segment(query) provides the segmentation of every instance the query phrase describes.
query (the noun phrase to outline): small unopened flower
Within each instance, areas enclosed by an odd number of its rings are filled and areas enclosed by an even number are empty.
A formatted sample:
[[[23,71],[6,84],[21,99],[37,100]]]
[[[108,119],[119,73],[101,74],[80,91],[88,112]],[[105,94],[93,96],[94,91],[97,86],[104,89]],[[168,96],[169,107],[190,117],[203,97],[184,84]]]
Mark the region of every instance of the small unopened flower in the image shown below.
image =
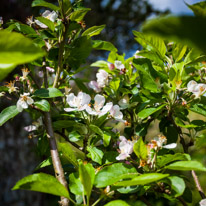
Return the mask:
[[[111,71],[114,70],[115,66],[114,64],[110,63],[106,64],[108,65],[108,67]]]
[[[55,70],[52,68],[47,66],[46,69],[48,72],[53,73],[54,73]]]
[[[109,80],[109,74],[104,70],[100,69],[98,73],[96,74],[98,86],[102,88],[106,86],[107,84],[108,86]]]
[[[22,71],[22,77],[20,77],[21,82],[22,81],[26,80],[28,75],[30,72],[27,68],[23,68]]]
[[[35,23],[33,17],[34,16],[29,16],[31,17],[27,17],[26,22],[29,26],[33,26],[31,25]]]
[[[188,91],[193,93],[195,96],[195,98],[199,98],[201,95],[205,93],[206,89],[206,84],[199,83],[199,85],[196,81],[192,80],[187,84],[187,89]]]
[[[123,63],[122,65],[122,62],[117,60],[114,62],[115,68],[116,68],[120,70],[120,71],[124,69],[125,67]]]
[[[71,108],[67,108],[63,109],[67,112],[76,111],[81,111],[85,110],[88,106],[91,100],[91,98],[88,94],[81,92],[80,91],[76,97],[74,94],[75,93],[69,93],[71,94],[67,95],[67,102]]]
[[[206,206],[206,199],[203,199],[199,202],[200,206]]]
[[[95,81],[90,81],[89,83],[89,87],[94,90],[94,91],[98,93],[101,92],[101,88],[99,87],[97,82]]]
[[[109,112],[113,105],[113,103],[111,102],[107,103],[104,107],[105,101],[105,97],[101,95],[97,94],[94,99],[95,101],[93,110],[91,107],[87,107],[86,110],[90,115],[95,115],[102,116],[106,114],[108,112]]]
[[[141,58],[143,57],[138,55],[140,51],[138,50],[137,50],[134,55],[134,57],[135,59],[140,58]]]
[[[52,11],[52,12],[48,10],[46,10],[42,15],[42,17],[46,18],[53,22],[55,22],[56,18],[57,20],[58,14],[54,11]],[[42,28],[46,28],[45,29],[49,27],[47,26],[39,21],[40,20],[35,20],[35,23]]]
[[[20,113],[21,111],[22,113],[23,109],[27,109],[29,105],[30,105],[34,103],[34,101],[30,96],[29,97],[30,93],[25,93],[22,95],[20,95],[20,99],[17,101],[17,109]]]
[[[18,91],[18,87],[15,87],[15,80],[13,81],[11,81],[7,83],[6,87],[8,87],[9,88],[8,92],[10,93]]]
[[[38,121],[33,122],[32,125],[31,125],[24,127],[24,130],[28,132],[31,132],[36,130],[41,126],[43,125],[43,122],[41,117],[36,120]]]
[[[135,141],[131,141],[126,139],[124,136],[121,136],[119,137],[120,141],[119,145],[120,153],[116,158],[118,160],[124,160],[128,157],[130,157],[130,154],[134,153],[133,152],[133,148]]]
[[[128,95],[126,95],[117,103],[120,105],[121,109],[125,109],[128,108],[129,104],[129,99]]]

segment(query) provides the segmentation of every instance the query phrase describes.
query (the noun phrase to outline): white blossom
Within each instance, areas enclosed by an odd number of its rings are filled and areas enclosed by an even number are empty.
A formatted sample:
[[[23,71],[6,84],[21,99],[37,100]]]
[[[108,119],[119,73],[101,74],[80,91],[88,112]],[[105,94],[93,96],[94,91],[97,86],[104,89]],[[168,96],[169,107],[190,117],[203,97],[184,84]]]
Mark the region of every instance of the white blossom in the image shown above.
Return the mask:
[[[102,88],[106,86],[107,84],[108,86],[109,80],[109,74],[104,70],[100,69],[98,73],[96,75],[97,79],[97,83],[100,88]]]
[[[24,130],[28,132],[31,132],[37,130],[39,127],[43,125],[42,117],[41,117],[36,120],[38,121],[33,122],[32,125],[31,125],[24,127]]]
[[[56,18],[57,20],[58,14],[54,11],[52,11],[52,12],[48,10],[46,10],[42,15],[42,17],[46,18],[53,22],[55,22]],[[40,20],[35,20],[35,23],[41,27],[41,28],[45,28],[45,29],[49,27],[47,26],[39,21]]]
[[[200,206],[206,206],[206,199],[203,199],[199,202]]]
[[[116,68],[120,70],[124,69],[125,67],[123,63],[122,65],[122,62],[117,60],[114,62],[115,68]]]
[[[120,112],[120,107],[117,105],[115,105],[111,108],[110,113],[110,114],[115,120],[124,122],[123,117],[123,115],[121,111]]]
[[[22,81],[26,80],[28,75],[30,72],[27,68],[23,68],[22,71],[22,76],[20,78],[21,82]]]
[[[119,145],[120,153],[116,158],[118,160],[125,160],[128,156],[129,158],[131,153],[132,155],[133,149],[133,148],[135,141],[131,141],[126,139],[124,136],[121,136],[119,137],[120,141]]]
[[[8,92],[10,93],[18,91],[18,87],[15,87],[15,80],[13,81],[11,81],[7,83],[6,87],[8,87]]]
[[[90,81],[89,86],[90,88],[94,90],[94,91],[98,93],[101,92],[101,88],[99,87],[97,82],[95,81]]]
[[[17,109],[20,113],[21,111],[22,113],[23,109],[27,109],[29,105],[30,105],[34,103],[34,101],[30,96],[29,97],[30,93],[25,93],[22,95],[20,95],[20,99],[17,101]]]
[[[113,105],[113,103],[111,102],[107,103],[104,107],[105,101],[105,97],[101,95],[97,94],[94,99],[95,101],[93,110],[91,107],[87,107],[86,110],[90,115],[95,115],[102,116],[106,114],[108,112],[109,112]]]
[[[69,93],[71,94],[67,95],[67,102],[71,108],[67,108],[63,109],[67,112],[76,111],[82,111],[86,109],[91,100],[91,98],[88,94],[81,92],[80,91],[76,97],[74,94],[75,93]]]
[[[199,83],[199,85],[196,81],[192,80],[187,84],[187,89],[188,91],[193,93],[195,96],[195,98],[199,98],[201,95],[205,93],[206,89],[206,84]]]

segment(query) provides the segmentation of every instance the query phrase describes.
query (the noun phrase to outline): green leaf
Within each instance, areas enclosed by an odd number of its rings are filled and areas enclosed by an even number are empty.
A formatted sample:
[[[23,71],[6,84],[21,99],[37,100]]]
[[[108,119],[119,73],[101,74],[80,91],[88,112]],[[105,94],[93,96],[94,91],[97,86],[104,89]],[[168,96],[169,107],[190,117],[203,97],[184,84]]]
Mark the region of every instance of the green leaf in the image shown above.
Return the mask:
[[[206,56],[205,55],[201,55],[203,54],[198,50],[196,49],[191,49],[190,51],[186,56],[184,60],[185,65],[190,66],[206,60]]]
[[[105,25],[100,25],[102,26],[94,26],[88,29],[82,33],[82,36],[88,36],[93,37],[91,36],[99,35],[101,32],[105,27]]]
[[[143,160],[145,160],[147,157],[148,151],[147,153],[147,148],[142,139],[142,138],[141,136],[135,144],[134,143],[133,149],[137,157]]]
[[[185,187],[185,183],[183,179],[179,177],[175,176],[171,176],[167,178],[170,180],[171,184],[171,189],[175,191],[175,197],[179,197],[180,196],[184,193]]]
[[[109,146],[109,145],[111,138],[111,134],[108,132],[104,131],[103,138],[103,143],[105,147]]]
[[[38,108],[43,111],[48,112],[50,111],[50,105],[48,101],[43,99],[44,100],[37,101],[33,104]]]
[[[118,182],[113,185],[118,186],[127,186],[140,185],[144,185],[154,182],[158,181],[164,178],[169,176],[169,174],[153,173],[149,173],[147,174],[143,174],[136,177],[131,180],[129,180]]]
[[[125,202],[126,201],[120,200],[114,200],[110,202],[103,206],[131,206]]]
[[[10,106],[6,108],[2,111],[1,110],[0,117],[0,126],[1,126],[10,119],[14,117],[18,114],[19,114],[19,110],[18,112],[16,105],[12,106]]]
[[[34,170],[35,171],[36,171],[42,168],[52,165],[52,158],[50,157],[40,163]]]
[[[88,153],[89,151],[88,157],[89,157],[95,162],[99,163],[100,165],[102,164],[102,160],[104,153],[99,149],[95,147],[88,146],[87,149]]]
[[[95,175],[95,170],[92,166],[91,164],[84,165],[82,162],[79,165],[79,174],[81,182],[83,185],[84,189],[84,193],[87,195],[88,199],[89,199],[92,189],[94,181]]]
[[[76,172],[69,175],[69,188],[72,193],[76,195],[82,195],[84,191],[84,190],[83,186],[79,177],[79,172]]]
[[[109,86],[114,92],[118,92],[117,91],[120,85],[120,79],[118,78],[113,78],[112,81],[111,80]]]
[[[39,47],[33,44],[32,40],[29,39],[25,37],[21,34],[13,32],[9,32],[4,30],[0,30],[0,72],[1,74],[0,81],[6,77],[17,65],[22,64],[28,63],[37,59],[41,57],[45,54]]]
[[[187,128],[193,128],[198,127],[198,125],[192,124],[188,124],[190,125],[185,124],[180,118],[176,117],[175,120],[176,125],[180,127]]]
[[[77,70],[83,62],[84,64],[87,57],[88,57],[92,49],[92,42],[90,37],[88,36],[81,36],[83,37],[76,38],[72,43],[69,48],[67,56],[69,65]]]
[[[96,125],[90,124],[89,127],[93,132],[103,137],[104,134],[102,130],[97,126]]]
[[[87,12],[91,10],[90,8],[86,8],[82,9],[78,9],[73,12],[70,17],[70,20],[72,21],[81,22],[79,21],[83,20],[84,16],[88,13]]]
[[[69,198],[69,194],[67,190],[56,178],[51,175],[46,174],[42,173],[38,173],[36,174],[30,175],[25,177],[17,182],[15,186],[11,189],[13,190],[22,189],[26,190],[30,190],[40,192],[51,194],[58,196],[61,196]]]
[[[187,49],[187,46],[180,44],[176,44],[174,49],[172,53],[173,57],[175,60],[175,62],[177,62],[181,60],[182,60],[182,57],[183,59],[185,52],[186,54]]]
[[[62,152],[63,156],[64,157],[72,164],[74,165],[77,170],[78,167],[78,163],[75,155],[74,152],[71,147],[69,143],[67,142],[57,142],[59,151]]]
[[[91,41],[93,42],[92,48],[93,47],[94,49],[101,50],[112,51],[116,52],[117,50],[115,46],[111,43],[106,41],[96,40]]]
[[[179,161],[174,163],[173,163],[165,167],[166,169],[175,170],[183,170],[181,171],[189,170],[202,171],[206,171],[206,169],[200,162],[194,161]]]
[[[164,104],[156,108],[148,108],[144,109],[138,113],[138,116],[143,119],[146,118],[152,114],[158,111],[164,107],[166,105]]]
[[[160,38],[156,36],[148,35],[141,33],[142,32],[133,31],[133,33],[135,36],[135,40],[145,48],[150,51],[154,51],[155,52],[163,59],[164,59],[166,52],[166,47],[163,40]]]
[[[202,41],[204,38],[206,34],[206,18],[204,17],[185,16],[179,17],[168,16],[168,17],[159,18],[153,19],[147,22],[143,27],[143,32],[151,34],[160,36],[167,39],[184,44],[197,48],[205,52],[206,44],[206,42]]]
[[[204,116],[206,116],[206,106],[202,104],[194,104],[190,109],[189,107],[190,110],[196,113],[200,114]]]
[[[7,28],[6,29],[6,30],[11,32],[12,31],[14,30],[20,32],[24,34],[31,35],[37,35],[38,38],[38,36],[33,28],[25,24],[22,24],[18,22],[15,22],[12,24]]]
[[[91,64],[90,66],[93,67],[106,67],[107,69],[108,65],[108,62],[107,61],[99,60],[101,61],[97,61]]]
[[[40,6],[49,8],[53,10],[58,11],[60,8],[59,7],[55,5],[42,0],[34,0],[32,3],[32,7],[35,7]]]
[[[191,5],[190,5],[186,3],[187,6],[193,11],[196,16],[205,17],[206,15],[206,2],[204,1],[200,2],[199,2],[195,4]]]
[[[55,27],[54,22],[53,22],[50,20],[44,17],[36,17],[37,21],[38,19],[39,21],[47,26],[48,26],[48,28],[52,31],[56,30],[55,29]]]
[[[136,171],[136,169],[130,165],[128,165],[121,163],[115,163],[113,164],[105,167],[97,173],[95,179],[95,183],[94,183],[97,188],[105,187],[109,185],[111,185],[120,180],[125,178],[125,174],[127,178],[130,177],[132,177],[138,174]]]
[[[36,90],[33,95],[40,98],[52,98],[64,96],[63,94],[59,89],[55,88],[51,88],[45,89],[46,88],[43,88]]]
[[[161,168],[162,167],[169,163],[182,160],[182,161],[191,160],[190,156],[187,154],[177,153],[173,155],[172,154],[168,154],[161,156],[158,155],[157,158],[157,166]]]

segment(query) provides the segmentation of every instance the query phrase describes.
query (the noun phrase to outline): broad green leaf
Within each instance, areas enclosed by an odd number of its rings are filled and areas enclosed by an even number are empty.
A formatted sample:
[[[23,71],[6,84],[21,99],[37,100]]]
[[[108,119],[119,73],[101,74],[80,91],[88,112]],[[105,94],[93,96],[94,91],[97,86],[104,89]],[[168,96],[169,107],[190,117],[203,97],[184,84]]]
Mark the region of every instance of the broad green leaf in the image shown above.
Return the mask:
[[[120,85],[120,79],[118,78],[113,78],[112,81],[110,81],[109,87],[115,92],[113,93],[117,92],[118,89]]]
[[[50,20],[44,17],[36,17],[37,21],[38,19],[39,21],[47,26],[48,26],[48,28],[52,31],[56,30],[55,29],[55,27],[54,22],[53,22]]]
[[[107,61],[99,60],[101,61],[97,61],[91,64],[90,66],[93,67],[108,67],[108,62]]]
[[[62,1],[61,1],[63,4],[62,5],[63,11],[65,16],[70,12],[72,8],[72,4],[71,4],[70,0],[64,0]],[[60,0],[59,2],[60,3]]]
[[[58,11],[60,8],[59,7],[55,5],[50,3],[43,0],[34,0],[32,3],[32,7],[35,7],[40,6],[49,8],[53,10]]]
[[[206,44],[206,42],[202,41],[204,38],[206,34],[206,19],[205,17],[183,16],[178,17],[168,16],[169,17],[165,17],[153,19],[147,22],[143,26],[143,32],[154,35],[157,35],[170,40],[191,46],[192,48],[194,47],[199,49],[203,52],[205,52]]]
[[[43,173],[39,173],[31,175],[25,177],[17,182],[15,186],[11,189],[14,190],[21,189],[34,191],[46,193],[55,195],[57,196],[61,196],[69,198],[69,194],[67,190],[54,176]]]
[[[50,157],[40,163],[34,170],[35,171],[36,171],[42,168],[52,165],[52,158]]]
[[[102,164],[102,160],[104,153],[99,149],[95,147],[88,146],[87,149],[89,153],[87,156],[89,157],[95,162],[99,163],[100,165]]]
[[[201,52],[196,49],[191,49],[190,51],[186,56],[184,60],[185,65],[190,66],[206,60],[206,56],[201,53],[203,52]]]
[[[168,154],[161,156],[158,155],[157,158],[157,165],[158,167],[162,167],[170,163],[177,161],[184,161],[191,160],[190,156],[187,154],[177,153],[173,155],[172,154]]]
[[[70,20],[73,21],[79,22],[83,20],[84,16],[88,13],[87,12],[91,10],[90,8],[85,8],[83,9],[78,9],[73,12],[70,17]]]
[[[0,81],[6,77],[17,65],[22,64],[28,63],[37,59],[43,56],[44,56],[44,52],[29,39],[18,33],[5,31],[6,30],[1,30],[0,33],[0,70],[1,74]]]
[[[111,43],[106,41],[96,40],[91,41],[93,42],[92,48],[93,47],[94,49],[101,50],[112,51],[116,52],[117,50],[115,46]]]
[[[30,34],[34,35],[37,35],[38,38],[38,36],[33,28],[25,24],[22,24],[18,22],[15,22],[12,24],[7,28],[6,29],[6,30],[11,32],[12,31],[14,30],[22,33],[28,35],[32,35]]]
[[[103,138],[103,143],[105,147],[109,146],[109,145],[111,138],[111,134],[108,132],[104,131]]]
[[[81,182],[83,185],[84,189],[84,193],[87,195],[88,199],[89,199],[92,189],[94,181],[95,174],[95,170],[91,164],[84,165],[82,162],[79,165],[79,175]]]
[[[43,88],[36,90],[33,95],[40,98],[52,98],[64,96],[63,94],[59,89],[55,88],[51,88],[45,89],[46,88]]]
[[[176,125],[180,127],[187,128],[193,128],[198,127],[198,125],[192,124],[185,124],[180,118],[176,117],[175,120]]]
[[[133,62],[134,67],[136,68],[139,74],[141,83],[144,88],[150,90],[152,92],[158,93],[160,90],[156,81],[154,81],[158,78],[159,80],[160,76],[158,74],[154,69],[151,64],[150,60],[146,59],[134,59]]]
[[[18,114],[19,114],[19,110],[18,112],[16,105],[12,106],[10,106],[6,108],[2,111],[1,110],[0,117],[0,126],[1,126],[10,119],[14,117]]]
[[[171,189],[175,191],[175,197],[181,196],[184,192],[185,188],[185,183],[183,179],[179,177],[175,176],[171,176],[167,178],[170,180],[171,184]]]
[[[120,180],[125,178],[125,174],[126,175],[129,177],[133,177],[133,175],[137,175],[136,169],[130,165],[128,165],[121,163],[115,163],[113,164],[105,167],[97,173],[95,179],[95,183],[94,183],[97,188],[105,187],[109,185],[111,185]]]
[[[163,40],[160,38],[156,36],[152,35],[147,35],[143,33],[135,31],[133,31],[133,33],[135,36],[135,40],[145,48],[150,51],[156,52],[163,60],[165,55],[166,51],[166,47]]]
[[[101,32],[105,27],[105,25],[100,25],[102,26],[95,26],[91,27],[82,33],[82,36],[87,36],[87,35],[91,37],[97,35],[99,35]]]
[[[186,3],[187,6],[193,11],[196,16],[205,17],[206,15],[206,2],[204,1],[203,1],[190,5]]]
[[[144,185],[154,182],[158,181],[164,178],[169,176],[169,174],[153,173],[149,173],[147,174],[143,174],[136,177],[131,180],[129,180],[118,182],[113,185],[118,186],[127,186],[140,185]]]
[[[43,111],[48,112],[50,111],[50,105],[48,101],[43,99],[44,100],[37,101],[33,104],[38,108]]]
[[[184,56],[187,50],[187,46],[180,44],[175,44],[175,48],[174,48],[172,53],[173,57],[175,60],[175,62],[177,62],[181,60],[182,60],[182,59]]]
[[[83,186],[79,177],[79,172],[76,172],[69,175],[69,188],[72,193],[76,195],[82,195],[84,191],[84,190]]]
[[[165,105],[165,104],[162,105],[156,108],[148,108],[144,109],[138,113],[138,116],[143,119],[149,116],[163,108]]]
[[[141,136],[135,144],[134,143],[133,149],[137,157],[143,160],[145,160],[147,157],[148,151],[147,153],[147,148],[142,139],[142,138]]]
[[[96,125],[90,124],[89,127],[93,132],[103,137],[104,134],[102,130],[97,126]]]
[[[129,204],[122,200],[114,200],[110,202],[103,206],[131,206]]]
[[[74,152],[71,147],[69,143],[65,142],[57,142],[58,146],[58,149],[61,153],[62,151],[63,157],[64,157],[72,164],[74,165],[77,170],[78,166],[78,163]]]
[[[189,107],[190,110],[196,113],[200,114],[204,116],[206,116],[206,106],[202,104],[194,104],[190,109]]]
[[[87,57],[88,57],[92,49],[92,42],[90,37],[88,36],[84,36],[77,38],[73,41],[68,50],[66,55],[67,55],[68,62],[70,66],[76,69],[78,69],[83,62],[84,64]]]
[[[75,142],[80,140],[81,138],[82,140],[82,136],[76,131],[71,131],[73,132],[70,132],[68,137],[71,142]]]
[[[182,171],[189,170],[202,171],[206,171],[206,169],[200,162],[194,161],[179,161],[174,163],[173,163],[165,167],[166,169],[175,170],[184,170]]]

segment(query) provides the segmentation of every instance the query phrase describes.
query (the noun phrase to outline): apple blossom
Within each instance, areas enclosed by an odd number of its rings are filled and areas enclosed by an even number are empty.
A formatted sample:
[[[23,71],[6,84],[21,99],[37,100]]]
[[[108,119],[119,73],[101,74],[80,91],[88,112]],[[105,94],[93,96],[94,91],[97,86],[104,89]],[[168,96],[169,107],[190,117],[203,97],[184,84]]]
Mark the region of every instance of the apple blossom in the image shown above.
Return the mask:
[[[119,137],[120,141],[119,145],[120,153],[116,158],[118,160],[125,160],[128,156],[129,158],[131,153],[132,155],[133,149],[133,148],[135,141],[131,141],[126,139],[124,136],[121,136]]]
[[[97,79],[97,83],[100,88],[102,88],[106,86],[107,84],[108,86],[109,80],[109,74],[104,70],[100,69],[98,73],[96,75]]]
[[[125,68],[124,64],[122,64],[122,62],[117,60],[114,62],[115,68],[116,68],[120,70],[120,71]]]
[[[200,206],[206,206],[206,199],[203,199],[199,202]]]
[[[26,80],[28,75],[30,72],[27,68],[23,68],[22,71],[22,75],[24,76],[20,77],[20,80],[22,81]]]
[[[89,86],[90,88],[94,90],[94,91],[98,93],[101,92],[101,88],[99,87],[97,82],[95,81],[90,81]]]
[[[67,103],[68,103],[70,107],[74,107],[72,108],[67,108],[63,109],[67,112],[76,111],[82,111],[86,109],[91,100],[91,98],[88,94],[81,92],[80,91],[76,97],[74,94],[75,93],[72,93],[68,95],[67,96]]]
[[[114,105],[110,110],[110,114],[115,120],[124,122],[123,117],[123,115],[121,111],[120,112],[120,107],[118,105]]]
[[[29,105],[30,105],[34,103],[34,101],[30,96],[29,97],[30,93],[25,93],[22,95],[21,93],[20,98],[17,102],[17,110],[20,112],[24,111],[23,110],[23,109],[27,109]]]
[[[199,98],[204,92],[205,94],[206,88],[206,84],[201,84],[203,83],[198,84],[196,81],[192,80],[187,84],[187,89],[188,91],[193,93],[195,96],[195,98]]]
[[[107,103],[104,107],[105,101],[105,97],[101,95],[97,94],[94,99],[95,101],[94,105],[94,109],[90,108],[92,107],[87,107],[86,110],[90,115],[95,115],[102,116],[106,114],[108,112],[109,112],[113,105],[113,103],[111,102]]]
[[[10,93],[18,91],[18,87],[13,86],[15,85],[15,80],[13,81],[11,81],[7,83],[6,87],[10,88],[9,89],[8,92]]]
[[[46,18],[53,22],[57,19],[58,15],[55,11],[52,11],[52,12],[48,10],[46,10],[42,15],[42,17]],[[35,23],[40,26],[40,27],[45,29],[49,27],[47,26],[39,21],[40,20],[35,20]]]

